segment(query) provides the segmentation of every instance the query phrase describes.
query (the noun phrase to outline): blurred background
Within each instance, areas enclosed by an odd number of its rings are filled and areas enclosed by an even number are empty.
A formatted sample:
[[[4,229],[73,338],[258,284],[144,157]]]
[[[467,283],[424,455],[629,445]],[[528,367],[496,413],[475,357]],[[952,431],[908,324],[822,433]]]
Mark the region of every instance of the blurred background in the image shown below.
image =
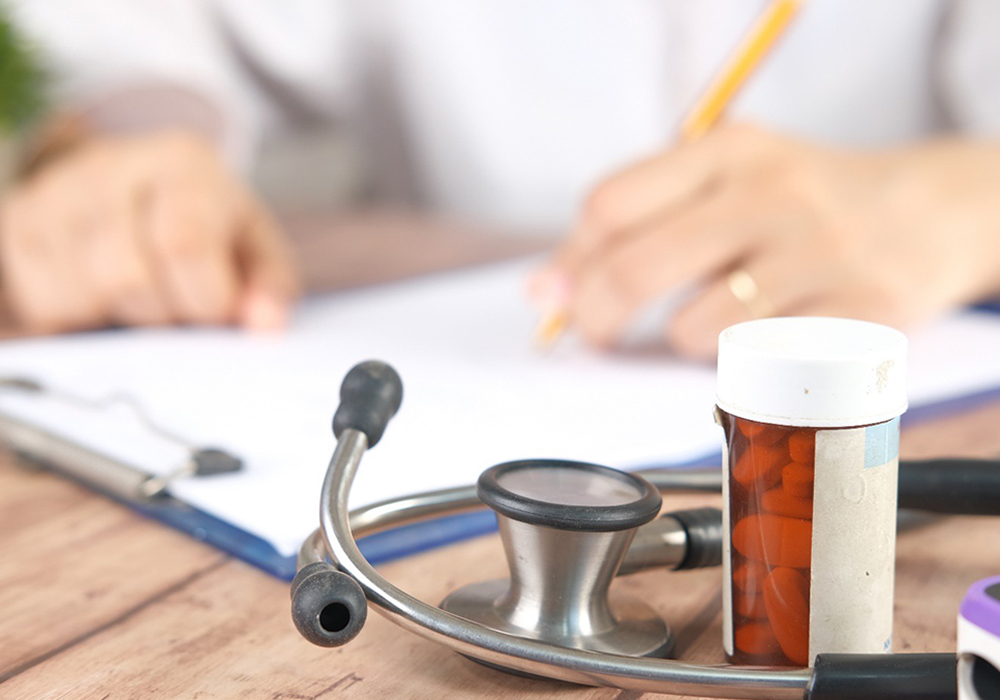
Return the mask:
[[[524,249],[559,246],[532,286],[541,307],[562,306],[587,341],[612,344],[641,306],[680,287],[701,289],[665,336],[684,353],[700,355],[725,324],[762,315],[809,313],[863,317],[905,327],[997,292],[1000,268],[993,186],[998,170],[995,137],[1000,124],[1000,6],[988,0],[641,1],[624,4],[608,0],[316,2],[4,0],[0,4],[0,120],[7,177],[0,255],[7,301],[24,326],[46,332],[92,327],[179,322],[280,324],[302,281],[280,258],[290,220],[305,212],[340,215],[321,227],[371,241],[387,229],[429,237],[431,228],[535,237]],[[766,15],[782,7],[795,15],[725,108],[719,125],[695,144],[683,134],[685,119]],[[336,251],[293,245],[290,257],[307,268],[307,289]],[[178,261],[172,247],[206,247],[199,269]],[[360,216],[388,210],[393,217],[356,230]],[[388,243],[364,251],[372,268],[391,250]],[[58,287],[40,282],[48,273],[74,279]],[[433,247],[458,245],[451,233]]]

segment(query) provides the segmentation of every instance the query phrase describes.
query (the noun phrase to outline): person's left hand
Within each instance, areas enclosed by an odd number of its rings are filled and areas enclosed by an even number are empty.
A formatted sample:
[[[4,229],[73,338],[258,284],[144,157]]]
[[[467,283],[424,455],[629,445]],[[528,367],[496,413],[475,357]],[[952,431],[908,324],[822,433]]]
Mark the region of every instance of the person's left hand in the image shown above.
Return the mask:
[[[574,325],[595,346],[613,346],[640,308],[680,286],[695,285],[699,292],[674,317],[664,336],[682,354],[709,358],[715,355],[718,334],[727,326],[762,315],[845,316],[904,326],[947,308],[1000,291],[1000,200],[995,191],[1000,178],[1000,158],[995,147],[959,140],[932,142],[894,151],[838,151],[794,140],[751,126],[739,125],[719,129],[696,143],[682,145],[611,177],[591,192],[576,230],[532,284],[535,296],[567,307]]]

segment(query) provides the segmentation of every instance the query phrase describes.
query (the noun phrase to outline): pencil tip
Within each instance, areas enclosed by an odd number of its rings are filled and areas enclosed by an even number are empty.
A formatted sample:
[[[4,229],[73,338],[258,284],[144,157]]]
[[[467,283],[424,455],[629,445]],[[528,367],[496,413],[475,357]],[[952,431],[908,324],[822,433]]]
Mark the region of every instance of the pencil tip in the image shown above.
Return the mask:
[[[535,345],[540,349],[544,351],[550,350],[556,343],[562,335],[568,324],[568,316],[566,312],[562,310],[553,310],[545,313],[535,330],[534,337]]]

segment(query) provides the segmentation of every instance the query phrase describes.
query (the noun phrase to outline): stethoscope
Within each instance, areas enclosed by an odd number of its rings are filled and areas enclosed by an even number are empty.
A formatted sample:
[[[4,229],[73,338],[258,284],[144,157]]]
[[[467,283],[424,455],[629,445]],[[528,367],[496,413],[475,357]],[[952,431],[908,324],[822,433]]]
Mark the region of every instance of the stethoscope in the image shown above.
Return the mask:
[[[662,492],[719,492],[722,474],[705,470],[657,470],[627,473],[596,465],[556,460],[527,460],[496,465],[483,473],[476,485],[415,494],[348,511],[350,489],[365,451],[376,445],[402,400],[402,382],[394,370],[382,362],[370,361],[355,366],[344,379],[332,428],[338,440],[321,490],[320,527],[303,543],[291,591],[293,620],[305,639],[322,646],[339,646],[352,640],[364,625],[369,604],[393,623],[483,664],[513,673],[581,684],[648,692],[728,698],[834,700],[883,698],[940,699],[956,697],[956,656],[950,653],[892,654],[820,654],[811,668],[793,669],[700,665],[669,660],[673,638],[667,625],[648,605],[609,589],[615,576],[658,567],[679,570],[720,565],[723,535],[720,510],[705,508],[659,515]],[[478,509],[486,505],[496,513],[511,579],[474,584],[455,591],[438,608],[416,599],[384,579],[358,550],[356,538],[414,523]],[[901,470],[900,506],[942,513],[1000,514],[1000,466],[981,460],[937,460],[910,464]],[[562,492],[586,493],[586,501],[563,502]]]

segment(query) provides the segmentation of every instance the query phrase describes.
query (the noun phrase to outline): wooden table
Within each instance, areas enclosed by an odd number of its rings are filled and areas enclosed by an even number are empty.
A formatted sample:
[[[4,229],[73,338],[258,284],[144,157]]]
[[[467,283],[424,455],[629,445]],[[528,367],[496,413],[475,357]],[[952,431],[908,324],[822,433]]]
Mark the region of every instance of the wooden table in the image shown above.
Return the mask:
[[[26,470],[5,457],[0,468],[0,699],[64,698],[101,700],[141,698],[311,700],[338,698],[437,698],[482,697],[635,699],[638,692],[573,687],[512,677],[481,667],[402,631],[373,613],[357,640],[339,649],[320,649],[303,641],[291,625],[287,584],[49,473]],[[899,536],[895,641],[896,651],[954,650],[957,606],[969,583],[1000,571],[997,523],[982,517],[941,517]],[[651,602],[675,627],[680,658],[721,663],[720,581],[718,569],[680,573],[646,572],[617,582]],[[383,566],[385,576],[427,601],[436,602],[458,585],[504,573],[504,560],[496,537],[485,537]],[[903,439],[904,456],[989,455],[1000,452],[1000,402],[905,429]],[[376,230],[387,222],[378,217],[367,223],[330,228],[321,220],[299,220],[295,227],[306,232],[303,256],[314,261],[322,250],[340,251],[324,273],[313,263],[310,281],[352,285],[367,279],[358,268],[372,265],[346,238],[371,225],[360,247],[379,251]],[[514,240],[470,242],[453,231],[420,238],[421,255],[410,257],[426,269],[526,250],[537,244]],[[706,498],[668,497],[666,508],[685,507]],[[399,229],[388,236],[404,249],[410,245]],[[383,274],[404,274],[404,264]]]

